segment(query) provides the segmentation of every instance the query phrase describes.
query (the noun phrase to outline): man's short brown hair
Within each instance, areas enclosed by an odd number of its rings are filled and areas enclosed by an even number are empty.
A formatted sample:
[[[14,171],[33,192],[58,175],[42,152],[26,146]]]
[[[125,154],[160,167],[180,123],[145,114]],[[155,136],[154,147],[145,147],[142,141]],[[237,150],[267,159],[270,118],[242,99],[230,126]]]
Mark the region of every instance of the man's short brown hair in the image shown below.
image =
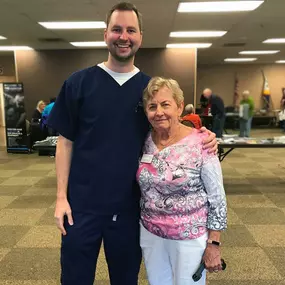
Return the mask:
[[[117,10],[118,11],[133,11],[136,13],[139,25],[140,30],[142,33],[142,16],[139,12],[135,5],[131,3],[127,2],[120,2],[112,7],[111,10],[107,13],[106,20],[106,24],[108,28],[110,20],[113,12]]]

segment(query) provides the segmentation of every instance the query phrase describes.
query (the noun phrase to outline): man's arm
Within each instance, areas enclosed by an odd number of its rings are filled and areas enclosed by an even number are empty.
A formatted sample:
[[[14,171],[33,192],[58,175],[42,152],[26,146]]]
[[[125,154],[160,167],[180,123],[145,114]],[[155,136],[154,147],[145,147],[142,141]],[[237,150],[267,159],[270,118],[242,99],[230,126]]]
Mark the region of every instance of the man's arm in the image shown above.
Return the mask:
[[[254,102],[252,98],[250,98],[249,103],[249,108],[252,113],[254,110]]]
[[[213,153],[217,154],[218,150],[218,143],[216,138],[216,134],[212,132],[205,127],[203,126],[199,131],[203,133],[206,132],[208,135],[208,137],[204,138],[203,141],[203,148],[208,150],[209,153]]]
[[[57,185],[57,196],[55,212],[55,217],[57,226],[63,235],[66,235],[66,231],[64,227],[64,216],[67,215],[69,225],[73,225],[73,220],[71,210],[69,203],[67,199],[67,190],[69,174],[70,170],[71,158],[72,154],[73,142],[60,135],[58,138],[56,150],[56,163]]]

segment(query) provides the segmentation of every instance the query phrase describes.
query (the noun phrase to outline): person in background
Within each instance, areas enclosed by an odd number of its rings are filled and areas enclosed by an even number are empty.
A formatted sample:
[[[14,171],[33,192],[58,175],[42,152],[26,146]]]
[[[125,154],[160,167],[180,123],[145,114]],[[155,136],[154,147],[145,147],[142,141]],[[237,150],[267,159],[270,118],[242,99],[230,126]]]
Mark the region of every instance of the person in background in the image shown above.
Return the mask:
[[[200,100],[200,105],[202,110],[202,114],[206,116],[210,115],[209,114],[209,110],[210,112],[211,105],[208,98],[207,98],[202,94],[201,93]]]
[[[45,107],[42,113],[42,117],[44,116],[48,117],[55,103],[56,99],[56,97],[52,97],[54,98],[50,98],[50,103],[47,105]]]
[[[204,151],[202,140],[206,136],[194,128],[190,128],[180,123],[179,119],[183,109],[183,92],[175,80],[158,77],[152,78],[144,92],[143,99],[144,108],[152,128],[146,139],[137,174],[137,178],[141,191],[141,233],[140,241],[148,278],[151,285],[171,285],[175,284],[192,285],[203,285],[207,282],[205,270],[200,281],[196,283],[192,280],[192,276],[198,268],[201,262],[205,261],[205,268],[210,272],[217,272],[221,270],[221,254],[220,249],[221,237],[221,231],[226,229],[227,223],[227,208],[221,166],[217,156]]]
[[[37,107],[34,111],[32,115],[32,122],[35,121],[35,122],[39,122],[42,116],[42,113],[46,106],[46,103],[42,100],[37,103]]]
[[[211,113],[213,117],[212,127],[212,131],[216,134],[217,138],[221,138],[222,136],[223,131],[225,122],[225,109],[223,100],[217,95],[213,94],[211,89],[207,88],[203,91],[203,96],[207,98],[208,98],[209,102],[211,106]]]
[[[32,115],[30,127],[30,143],[32,148],[35,141],[39,141],[45,139],[47,135],[43,130],[41,127],[42,113],[45,107],[46,107],[46,103],[42,100],[41,100],[37,103],[37,107],[34,111]]]
[[[248,90],[244,90],[242,94],[242,99],[240,102],[240,108],[239,112],[240,118],[240,132],[239,136],[242,137],[249,137],[250,135],[250,133],[252,121],[254,109],[254,102],[252,98],[253,97],[248,96],[250,95],[250,92]]]
[[[182,122],[185,121],[189,121],[193,123],[196,129],[200,129],[202,127],[202,123],[200,118],[199,115],[195,114],[195,109],[193,105],[194,104],[189,104],[185,106],[185,111],[187,114],[181,118]]]
[[[283,93],[280,103],[280,108],[281,110],[279,114],[280,125],[281,129],[285,132],[285,88],[282,89]]]
[[[280,109],[285,108],[285,88],[282,88],[282,95],[280,103],[281,107],[282,108]]]
[[[50,98],[50,102],[44,109],[42,113],[41,126],[42,129],[44,133],[48,136],[55,136],[57,135],[57,131],[54,129],[48,126],[48,122],[49,116],[53,108],[56,101],[56,97],[52,97],[54,98]]]
[[[56,149],[57,195],[55,211],[55,221],[62,234],[61,255],[61,285],[93,285],[97,260],[103,241],[111,285],[137,285],[141,261],[141,250],[139,242],[140,216],[139,205],[140,193],[136,178],[139,158],[145,139],[150,127],[142,105],[142,93],[151,78],[139,70],[134,64],[135,55],[142,43],[142,21],[141,16],[134,4],[121,2],[114,5],[107,15],[104,36],[108,51],[108,57],[106,61],[74,73],[65,81],[50,115],[48,125],[59,132]],[[217,148],[215,135],[204,130],[207,141],[205,148],[210,141],[210,150],[215,152]],[[118,113],[115,120],[109,113]]]

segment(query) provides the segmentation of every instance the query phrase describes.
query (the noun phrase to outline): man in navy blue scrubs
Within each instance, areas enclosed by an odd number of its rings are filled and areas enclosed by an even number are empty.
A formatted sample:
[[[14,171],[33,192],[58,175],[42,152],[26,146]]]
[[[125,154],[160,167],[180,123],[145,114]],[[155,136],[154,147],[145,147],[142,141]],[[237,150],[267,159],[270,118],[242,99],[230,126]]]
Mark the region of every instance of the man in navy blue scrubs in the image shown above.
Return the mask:
[[[62,272],[61,277],[61,284],[68,285],[93,285],[97,259],[102,241],[103,241],[110,279],[112,285],[137,285],[141,259],[141,252],[139,244],[139,204],[140,192],[135,178],[140,154],[149,126],[142,107],[142,94],[150,78],[134,66],[134,57],[142,42],[142,26],[141,17],[135,6],[129,3],[119,3],[113,7],[107,16],[107,26],[104,36],[109,52],[108,61],[75,73],[65,81],[49,118],[49,125],[59,132],[56,155],[56,164],[58,185],[55,215],[57,225],[62,234],[61,261]],[[216,146],[215,136],[210,134],[208,142],[215,152]],[[110,114],[117,113],[113,118]]]

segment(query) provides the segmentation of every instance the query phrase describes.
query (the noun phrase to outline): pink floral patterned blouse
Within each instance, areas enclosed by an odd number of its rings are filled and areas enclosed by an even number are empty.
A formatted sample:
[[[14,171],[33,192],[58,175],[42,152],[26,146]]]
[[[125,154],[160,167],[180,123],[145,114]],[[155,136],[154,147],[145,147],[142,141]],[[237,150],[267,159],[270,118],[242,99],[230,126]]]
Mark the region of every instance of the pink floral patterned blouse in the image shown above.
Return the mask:
[[[213,154],[208,154],[207,150],[202,150],[202,139],[206,136],[194,129],[191,133],[178,142],[159,151],[154,143],[150,133],[147,138],[142,153],[154,155],[150,163],[140,163],[137,173],[137,179],[141,189],[141,221],[144,227],[150,232],[163,238],[179,240],[194,239],[203,235],[208,229],[217,230],[222,230],[226,228],[227,224],[227,208],[220,163],[217,156]]]

